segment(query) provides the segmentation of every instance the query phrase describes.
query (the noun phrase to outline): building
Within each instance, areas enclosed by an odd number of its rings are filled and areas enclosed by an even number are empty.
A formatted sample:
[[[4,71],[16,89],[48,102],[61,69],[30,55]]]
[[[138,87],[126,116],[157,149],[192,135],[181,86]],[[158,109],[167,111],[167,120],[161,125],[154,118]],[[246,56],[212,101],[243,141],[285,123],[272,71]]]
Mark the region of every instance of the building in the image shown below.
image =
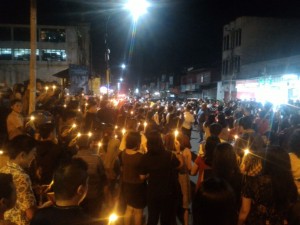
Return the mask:
[[[217,95],[217,81],[221,80],[220,79],[220,74],[217,69],[206,68],[198,69],[194,69],[192,68],[187,71],[186,75],[181,76],[181,86],[180,84],[181,93],[185,95],[184,97],[196,98],[200,98],[205,99],[205,98],[212,99],[216,99]]]
[[[52,81],[58,79],[52,75],[68,68],[70,64],[76,65],[89,66],[90,64],[90,26],[87,24],[80,24],[75,26],[45,26],[41,25],[37,26],[37,48],[36,52],[37,60],[37,71],[36,69],[37,78],[47,81]],[[29,25],[13,25],[0,25],[0,82],[3,85],[11,86],[16,83],[20,83],[29,79],[30,42],[30,29]]]
[[[280,81],[291,83],[299,80],[300,68],[298,65],[300,65],[300,20],[273,18],[247,17],[240,17],[226,25],[223,28],[222,75],[222,81],[218,85],[218,98],[232,99],[233,98],[243,98],[247,99],[252,98],[258,99],[261,92],[256,91],[255,95],[245,93],[245,89],[240,88],[248,83],[252,89],[257,80],[258,88],[268,90],[272,93],[284,93],[285,101],[290,97],[296,98],[295,94],[291,94],[290,86],[285,85]],[[286,89],[283,91],[278,91],[278,89]],[[296,75],[294,76],[286,76],[288,75]]]

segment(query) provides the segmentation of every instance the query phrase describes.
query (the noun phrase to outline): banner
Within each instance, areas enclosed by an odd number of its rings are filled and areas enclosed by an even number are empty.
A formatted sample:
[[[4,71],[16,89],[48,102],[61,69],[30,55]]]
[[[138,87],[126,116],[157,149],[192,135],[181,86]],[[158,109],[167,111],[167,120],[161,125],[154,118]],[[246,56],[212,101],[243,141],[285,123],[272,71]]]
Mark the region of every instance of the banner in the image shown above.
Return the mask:
[[[89,71],[87,66],[83,66],[71,64],[69,66],[70,88],[70,94],[74,95],[82,93],[86,93],[87,94],[89,90],[88,91],[89,77]]]

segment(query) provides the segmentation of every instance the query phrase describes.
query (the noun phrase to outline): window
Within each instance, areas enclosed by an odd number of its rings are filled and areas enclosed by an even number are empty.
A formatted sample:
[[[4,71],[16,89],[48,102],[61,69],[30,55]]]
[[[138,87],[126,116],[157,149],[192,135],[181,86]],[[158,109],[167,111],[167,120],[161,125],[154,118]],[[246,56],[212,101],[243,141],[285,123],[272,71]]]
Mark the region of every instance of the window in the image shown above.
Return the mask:
[[[47,49],[43,49],[41,53],[41,57],[42,61],[66,61],[66,56],[67,58],[66,51],[64,50]]]
[[[18,27],[20,28],[14,28],[14,41],[30,41],[30,29],[26,27],[22,28]]]
[[[241,34],[242,30],[241,29],[237,29],[235,32],[235,46],[240,46],[241,44]]]
[[[14,49],[14,52],[13,59],[19,61],[29,61],[30,59],[30,57],[31,49]],[[39,59],[39,51],[37,48],[36,53],[36,57],[38,61]]]
[[[0,60],[11,60],[12,58],[12,49],[10,48],[0,48]]]
[[[11,41],[11,29],[8,27],[0,27],[0,41]]]
[[[63,29],[55,29],[41,28],[40,31],[40,41],[43,42],[64,42],[66,41],[66,37],[65,30]]]
[[[222,64],[222,73],[223,75],[227,75],[229,71],[229,60],[224,60]]]
[[[234,56],[233,65],[234,72],[239,72],[240,70],[240,56]]]

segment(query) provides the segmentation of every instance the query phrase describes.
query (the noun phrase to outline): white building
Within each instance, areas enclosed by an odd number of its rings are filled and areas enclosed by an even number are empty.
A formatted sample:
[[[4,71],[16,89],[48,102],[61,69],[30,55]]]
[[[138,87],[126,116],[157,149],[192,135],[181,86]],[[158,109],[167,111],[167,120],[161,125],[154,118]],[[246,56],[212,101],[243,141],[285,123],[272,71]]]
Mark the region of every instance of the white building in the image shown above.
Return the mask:
[[[81,24],[74,26],[45,26],[39,25],[37,28],[37,49],[36,53],[37,57],[37,78],[47,81],[52,81],[58,78],[52,77],[52,75],[68,68],[70,64],[90,66],[90,26],[86,24]],[[20,83],[29,79],[30,42],[30,29],[29,25],[13,25],[0,25],[0,83],[11,87],[14,83]]]
[[[226,99],[233,98],[250,98],[261,99],[262,91],[255,91],[255,95],[244,93],[245,89],[239,89],[248,82],[253,90],[254,87],[253,80],[258,80],[258,88],[267,90],[271,93],[281,93],[285,102],[290,98],[298,98],[296,92],[290,90],[292,86],[283,85],[281,81],[291,83],[295,83],[295,78],[298,82],[300,73],[300,20],[271,18],[249,17],[241,17],[224,26],[223,31],[222,73],[222,81],[218,86],[218,97],[222,98],[223,95]]]

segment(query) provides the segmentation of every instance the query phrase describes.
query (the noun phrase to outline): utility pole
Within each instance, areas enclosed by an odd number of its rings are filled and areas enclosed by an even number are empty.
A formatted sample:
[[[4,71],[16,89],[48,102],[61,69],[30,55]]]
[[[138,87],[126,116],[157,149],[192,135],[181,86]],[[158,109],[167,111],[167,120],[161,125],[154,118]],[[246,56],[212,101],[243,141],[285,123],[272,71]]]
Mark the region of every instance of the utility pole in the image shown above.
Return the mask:
[[[36,0],[30,0],[30,47],[31,51],[30,58],[30,79],[29,88],[30,92],[29,101],[29,113],[31,113],[35,111],[36,91],[36,58],[37,34],[36,30],[37,25]]]

